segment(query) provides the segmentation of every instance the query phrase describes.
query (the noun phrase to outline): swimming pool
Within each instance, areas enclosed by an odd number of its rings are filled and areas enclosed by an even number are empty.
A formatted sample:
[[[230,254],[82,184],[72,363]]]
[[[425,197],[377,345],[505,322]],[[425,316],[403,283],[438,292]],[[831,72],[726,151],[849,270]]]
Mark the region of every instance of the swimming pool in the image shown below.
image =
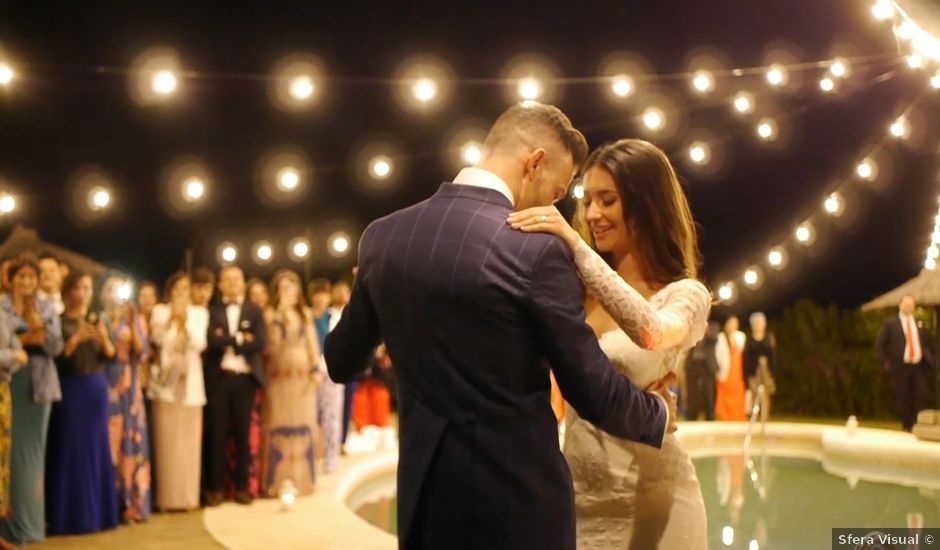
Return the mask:
[[[912,521],[924,526],[940,526],[940,491],[860,480],[853,482],[826,472],[819,461],[803,458],[778,457],[767,454],[753,456],[753,470],[749,470],[743,452],[694,459],[708,515],[709,548],[739,548],[753,550],[760,548],[829,548],[832,527],[905,527]],[[376,480],[362,487],[362,495],[384,491],[384,497],[363,500],[354,511],[369,523],[395,534],[397,517],[394,496],[388,493],[388,486],[394,486],[394,476]]]

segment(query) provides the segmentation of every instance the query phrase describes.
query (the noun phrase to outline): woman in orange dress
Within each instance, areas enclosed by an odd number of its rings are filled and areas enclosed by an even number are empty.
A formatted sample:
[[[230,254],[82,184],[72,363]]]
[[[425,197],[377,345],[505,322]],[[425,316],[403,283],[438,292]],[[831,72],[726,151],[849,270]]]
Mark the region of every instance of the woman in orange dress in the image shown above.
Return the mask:
[[[719,369],[716,378],[716,396],[715,415],[718,420],[746,421],[745,406],[745,388],[743,372],[743,347],[746,335],[739,331],[739,321],[737,317],[731,316],[726,320],[723,332],[719,336],[715,351]]]

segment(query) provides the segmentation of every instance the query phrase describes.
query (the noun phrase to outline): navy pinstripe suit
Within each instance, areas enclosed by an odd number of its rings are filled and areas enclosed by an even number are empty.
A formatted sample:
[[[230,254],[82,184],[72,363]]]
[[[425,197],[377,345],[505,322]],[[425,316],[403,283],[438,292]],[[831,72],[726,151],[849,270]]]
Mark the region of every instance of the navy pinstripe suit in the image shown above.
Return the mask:
[[[399,548],[413,549],[575,549],[575,523],[570,472],[557,444],[557,428],[550,404],[549,364],[564,394],[581,416],[614,435],[659,447],[668,415],[657,397],[638,391],[613,369],[584,320],[583,294],[571,254],[561,240],[546,234],[526,234],[512,230],[505,222],[512,205],[502,194],[488,189],[445,183],[432,198],[370,224],[361,240],[358,278],[341,322],[328,337],[324,350],[331,379],[342,384],[367,369],[373,349],[383,339],[387,344],[398,378],[401,440],[398,479]]]

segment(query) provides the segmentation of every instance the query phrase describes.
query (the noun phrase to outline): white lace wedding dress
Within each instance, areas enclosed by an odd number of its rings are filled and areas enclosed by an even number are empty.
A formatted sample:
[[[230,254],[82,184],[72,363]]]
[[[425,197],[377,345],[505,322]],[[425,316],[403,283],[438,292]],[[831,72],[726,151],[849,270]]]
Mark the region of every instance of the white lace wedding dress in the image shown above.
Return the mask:
[[[578,549],[695,550],[707,548],[705,509],[695,469],[687,453],[672,434],[666,436],[661,450],[609,436],[579,417],[568,405],[564,452],[570,467],[574,485],[577,519]],[[574,253],[580,275],[589,290],[622,329],[607,332],[599,337],[600,345],[617,369],[641,390],[668,373],[676,370],[688,351],[704,336],[712,297],[703,284],[691,279],[680,280],[663,288],[648,300],[631,287],[586,244],[582,243]]]

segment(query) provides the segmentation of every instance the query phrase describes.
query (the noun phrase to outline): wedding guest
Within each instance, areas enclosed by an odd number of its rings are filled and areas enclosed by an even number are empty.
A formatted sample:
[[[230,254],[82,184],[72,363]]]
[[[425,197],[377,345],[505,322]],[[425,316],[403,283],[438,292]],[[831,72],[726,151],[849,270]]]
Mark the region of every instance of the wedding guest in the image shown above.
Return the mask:
[[[743,371],[743,348],[745,341],[745,335],[739,331],[739,319],[735,316],[731,316],[726,320],[723,331],[718,337],[716,345],[716,357],[718,365],[715,413],[718,420],[734,420],[741,421],[746,419],[745,408],[745,389]]]
[[[751,331],[747,336],[743,353],[743,371],[747,387],[752,399],[756,399],[758,395],[758,387],[764,386],[763,404],[760,409],[761,419],[766,422],[770,414],[772,397],[776,390],[776,383],[777,348],[775,335],[767,330],[767,318],[762,312],[754,312],[749,319]]]
[[[719,370],[716,352],[716,347],[721,329],[720,323],[712,321],[708,325],[705,335],[688,354],[686,365],[686,371],[688,402],[686,416],[687,420],[698,420],[701,415],[708,421],[715,419],[716,379]]]
[[[203,408],[206,401],[201,353],[207,348],[208,311],[192,304],[190,278],[183,272],[177,272],[168,278],[165,294],[168,303],[155,306],[153,314],[153,337],[159,348],[159,360],[152,379],[149,392],[154,402],[154,415],[157,492],[156,503],[159,510],[192,510],[199,506],[201,464]]]
[[[349,302],[351,294],[351,289],[349,284],[344,281],[337,281],[332,288],[332,302],[329,310],[330,314],[330,331],[340,322],[344,308]],[[351,420],[351,412],[353,399],[358,385],[358,380],[344,385],[342,425],[342,433],[341,438],[342,444],[346,443],[349,428]]]
[[[225,266],[219,276],[219,287],[223,300],[222,304],[213,304],[210,309],[207,350],[204,365],[206,384],[210,443],[206,502],[210,506],[218,506],[223,499],[226,441],[231,429],[235,442],[237,459],[234,480],[236,490],[235,501],[240,504],[250,504],[253,499],[248,489],[250,454],[249,437],[251,413],[257,389],[265,386],[265,377],[260,355],[266,344],[266,331],[261,310],[245,300],[245,283],[243,271],[238,266]]]
[[[193,271],[191,279],[192,295],[192,301],[193,305],[209,308],[212,299],[216,283],[216,278],[214,273],[206,267],[196,267]]]
[[[63,278],[61,278],[60,264],[58,260],[55,256],[46,254],[39,257],[38,264],[40,269],[38,298],[42,300],[49,302],[53,304],[57,315],[61,315],[65,309],[65,305],[62,298],[61,289]]]
[[[139,381],[139,367],[149,347],[141,318],[135,306],[127,302],[129,294],[124,286],[130,284],[114,275],[106,277],[102,286],[101,302],[105,310],[102,314],[116,348],[115,358],[108,362],[106,371],[110,388],[110,431],[112,458],[117,474],[117,490],[122,522],[135,523],[148,520],[151,510],[151,469],[148,428],[142,390]]]
[[[321,430],[321,437],[319,443],[324,448],[322,452],[324,472],[330,474],[338,467],[342,442],[342,423],[344,392],[344,386],[336,383],[325,376],[317,391],[317,416]],[[333,315],[329,310],[332,299],[332,285],[327,279],[316,279],[309,283],[308,290],[311,306],[311,314],[318,336],[318,344],[322,350],[331,327],[336,325],[332,322]],[[325,361],[320,361],[325,371]]]
[[[50,534],[58,535],[90,533],[115,528],[120,523],[114,466],[112,462],[109,432],[109,385],[104,373],[107,360],[115,357],[116,351],[107,329],[90,306],[92,302],[93,288],[92,278],[79,270],[72,270],[62,286],[66,309],[61,317],[62,335],[65,342],[58,364],[63,399],[53,405],[49,428],[46,479],[47,514]]]
[[[358,431],[367,426],[388,427],[390,423],[391,409],[391,397],[386,379],[392,374],[392,364],[386,347],[383,343],[376,349],[373,360],[373,364],[366,377],[359,384],[353,399],[352,414],[353,423]]]
[[[263,311],[267,310],[269,306],[270,298],[267,285],[261,280],[256,278],[252,278],[247,282],[246,287],[247,288],[246,297],[248,301],[256,306]]]
[[[4,309],[0,309],[0,520],[10,517],[10,492],[12,417],[12,406],[10,388],[11,377],[14,373],[27,365],[29,359],[16,335],[17,323],[11,315]],[[10,550],[17,547],[4,540],[0,535],[0,550]]]
[[[249,430],[249,441],[250,455],[248,485],[248,492],[253,498],[261,496],[261,481],[262,425],[261,421],[264,392],[259,388],[255,394],[255,399],[252,409]],[[264,282],[254,277],[246,283],[246,300],[261,309],[267,325],[271,314],[270,301],[268,289]],[[226,449],[226,461],[228,465],[225,480],[226,494],[232,494],[237,491],[231,475],[237,467],[236,449],[234,439],[229,437]],[[266,365],[268,360],[267,350],[263,350],[261,354],[262,364]]]
[[[159,291],[155,282],[145,281],[140,284],[138,292],[138,309],[144,323],[149,325],[151,315],[155,306],[159,303]]]
[[[152,504],[156,502],[157,472],[156,455],[154,443],[154,436],[152,400],[148,392],[151,371],[158,356],[152,337],[151,316],[154,308],[159,302],[159,291],[155,283],[146,281],[140,284],[138,291],[138,309],[145,333],[150,344],[145,360],[141,362],[138,369],[139,383],[144,394],[144,399],[147,422],[148,445],[151,450],[151,498]]]
[[[13,374],[10,384],[13,417],[10,478],[11,513],[0,522],[0,537],[15,544],[39,542],[45,538],[45,509],[44,492],[36,489],[43,486],[47,435],[51,403],[61,399],[61,388],[53,358],[62,352],[63,345],[61,327],[53,305],[37,298],[39,268],[34,258],[22,257],[12,261],[7,271],[12,285],[10,294],[0,297],[0,308],[12,316],[20,334],[19,339],[28,356],[28,365]]]
[[[215,275],[210,269],[203,267],[196,267],[191,274],[192,304],[197,307],[205,308],[207,313],[212,299],[216,282]],[[211,423],[208,417],[208,407],[203,407],[203,440],[201,472],[201,487],[204,494],[208,493],[209,474],[208,469],[208,459],[210,455]],[[205,366],[207,352],[203,352],[202,359]]]
[[[316,392],[321,374],[319,370],[321,348],[311,318],[305,313],[302,285],[298,274],[288,271],[277,273],[272,282],[274,292],[273,313],[267,329],[270,358],[267,368],[267,383],[264,403],[263,474],[263,493],[269,496],[277,496],[278,490],[285,481],[291,480],[301,496],[314,493],[316,474],[315,445],[316,424]]]
[[[0,262],[0,294],[7,294],[12,290],[12,285],[8,273],[10,264],[12,263],[12,259],[7,258]]]
[[[906,295],[901,298],[898,314],[886,319],[877,338],[877,348],[884,367],[891,379],[895,394],[897,407],[904,431],[910,432],[917,420],[917,415],[926,405],[926,370],[933,364],[926,331],[922,323],[915,318],[916,303],[913,295]]]

